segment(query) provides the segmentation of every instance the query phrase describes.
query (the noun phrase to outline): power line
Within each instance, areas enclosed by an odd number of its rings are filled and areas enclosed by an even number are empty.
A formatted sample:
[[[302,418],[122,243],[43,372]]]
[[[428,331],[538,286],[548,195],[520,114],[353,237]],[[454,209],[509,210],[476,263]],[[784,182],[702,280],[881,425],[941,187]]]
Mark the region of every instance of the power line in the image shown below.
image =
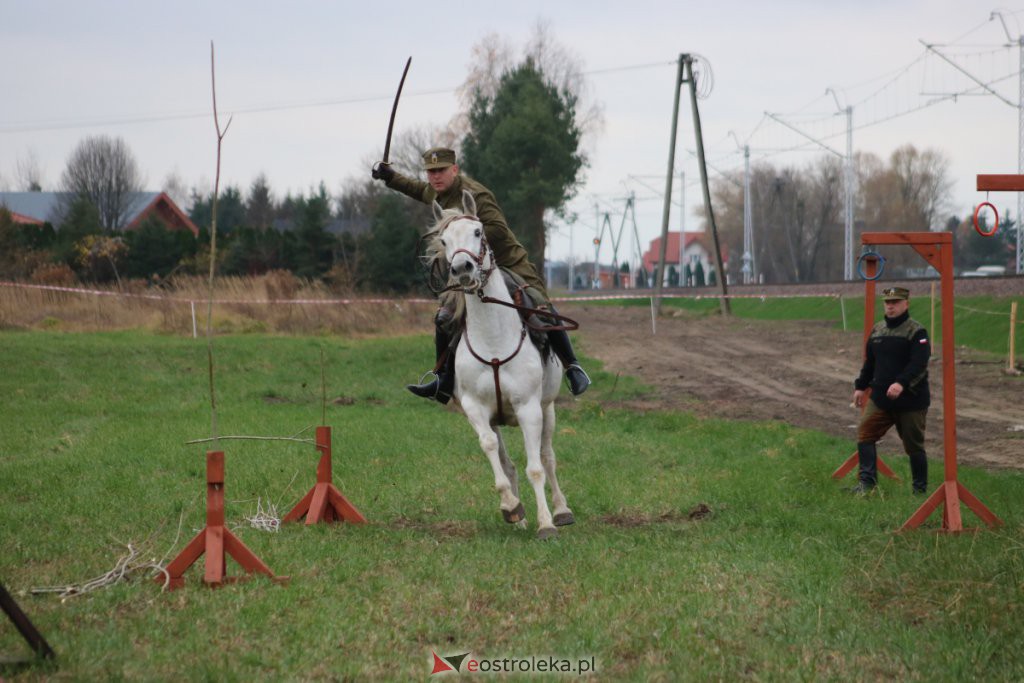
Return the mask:
[[[32,132],[118,125],[129,125],[205,118],[209,116],[209,110],[161,114],[149,114],[88,118],[57,119],[40,122],[22,122],[0,123],[0,134]],[[224,112],[226,116],[245,114],[274,112],[342,106],[392,100],[393,94],[369,95],[347,98],[290,103],[273,103],[238,107]],[[655,62],[649,63],[605,68],[582,72],[583,76],[589,76],[675,65],[675,62]],[[405,97],[419,97],[455,93],[458,87],[447,87],[438,89],[424,90],[406,93]]]

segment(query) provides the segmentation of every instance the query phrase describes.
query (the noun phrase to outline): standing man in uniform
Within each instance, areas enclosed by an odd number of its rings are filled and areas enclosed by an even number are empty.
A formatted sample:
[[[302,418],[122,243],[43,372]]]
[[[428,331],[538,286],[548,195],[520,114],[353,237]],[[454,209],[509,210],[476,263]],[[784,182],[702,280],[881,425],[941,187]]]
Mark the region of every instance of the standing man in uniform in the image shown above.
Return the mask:
[[[384,162],[377,163],[372,170],[372,178],[381,180],[390,188],[429,205],[435,200],[445,209],[461,209],[463,189],[469,191],[475,200],[478,217],[483,225],[485,237],[494,253],[498,266],[520,277],[528,286],[528,293],[534,298],[536,307],[554,311],[543,280],[528,258],[528,253],[512,232],[491,191],[480,183],[460,173],[454,150],[443,147],[434,147],[423,153],[422,158],[427,177],[427,183],[400,174]],[[444,403],[449,402],[454,386],[454,349],[448,350],[457,331],[453,311],[443,303],[435,317],[435,348],[438,361],[445,357],[433,380],[424,384],[406,386],[412,393]],[[568,334],[562,329],[547,332],[551,348],[562,362],[573,395],[581,395],[590,384],[590,379],[577,361]]]
[[[877,442],[894,424],[909,459],[914,494],[924,494],[927,489],[927,462],[924,443],[927,411],[930,403],[927,368],[930,356],[930,344],[926,330],[921,324],[909,317],[909,291],[901,287],[891,287],[883,290],[885,319],[875,324],[867,341],[863,366],[855,384],[853,399],[855,406],[864,409],[858,427],[859,482],[852,491],[861,494],[872,491],[877,483]]]

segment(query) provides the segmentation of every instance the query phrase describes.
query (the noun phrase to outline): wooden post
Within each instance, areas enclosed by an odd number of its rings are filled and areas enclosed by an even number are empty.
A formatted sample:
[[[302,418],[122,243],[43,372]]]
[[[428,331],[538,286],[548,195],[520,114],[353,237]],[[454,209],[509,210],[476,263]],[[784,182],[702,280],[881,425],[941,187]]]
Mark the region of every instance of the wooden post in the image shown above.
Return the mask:
[[[313,488],[302,498],[284,518],[283,522],[297,521],[305,516],[307,525],[324,522],[347,521],[353,523],[366,523],[366,519],[338,489],[332,482],[331,428],[327,426],[318,426],[316,432],[316,448],[322,453],[317,468],[317,481]]]
[[[1017,309],[1018,303],[1014,300],[1011,304],[1010,315],[1009,343],[1008,362],[1008,371],[1012,374],[1017,374],[1015,355],[1015,334],[1017,322]]]
[[[932,281],[930,289],[930,324],[928,331],[934,341],[936,339],[935,316],[935,283]]]
[[[271,570],[224,525],[224,453],[220,451],[207,451],[207,506],[206,525],[165,569],[170,579],[168,588],[173,590],[184,586],[184,572],[205,553],[204,582],[211,586],[219,586],[226,582],[239,580],[236,577],[227,577],[225,551],[248,573],[262,573],[276,581],[286,581],[288,577],[275,577]],[[165,579],[162,575],[156,578],[158,583],[163,583]]]
[[[53,658],[55,654],[48,643],[2,584],[0,584],[0,608],[8,617],[39,658]]]

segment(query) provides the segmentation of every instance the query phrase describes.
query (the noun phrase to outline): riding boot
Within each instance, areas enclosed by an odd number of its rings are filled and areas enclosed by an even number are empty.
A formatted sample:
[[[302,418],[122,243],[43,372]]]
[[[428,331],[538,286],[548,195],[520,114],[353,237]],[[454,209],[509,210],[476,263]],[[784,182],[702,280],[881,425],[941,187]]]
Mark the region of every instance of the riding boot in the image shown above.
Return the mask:
[[[421,384],[409,384],[406,388],[417,396],[434,399],[443,404],[447,404],[451,399],[454,387],[455,372],[454,363],[455,352],[450,347],[452,343],[452,337],[445,330],[440,314],[435,321],[435,344],[436,360],[439,365],[432,381]]]
[[[911,473],[912,477],[912,489],[914,494],[923,494],[927,492],[927,479],[928,465],[925,452],[924,451],[909,455]]]
[[[859,460],[859,482],[853,489],[853,493],[867,493],[874,489],[877,483],[877,453],[876,444],[871,442],[862,442],[857,444]]]
[[[548,332],[548,338],[552,349],[564,365],[571,393],[576,396],[582,394],[590,385],[591,381],[576,359],[569,336],[565,330],[554,330]]]

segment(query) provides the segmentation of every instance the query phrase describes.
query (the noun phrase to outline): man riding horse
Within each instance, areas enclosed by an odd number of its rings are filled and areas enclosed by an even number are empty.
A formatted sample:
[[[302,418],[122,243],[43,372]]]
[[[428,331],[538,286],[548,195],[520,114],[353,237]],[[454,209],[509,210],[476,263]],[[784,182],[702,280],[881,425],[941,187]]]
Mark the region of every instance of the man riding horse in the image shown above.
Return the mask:
[[[429,205],[436,201],[445,209],[461,209],[463,189],[470,192],[476,203],[477,215],[483,226],[486,239],[495,255],[498,266],[523,280],[537,308],[555,312],[543,281],[534,265],[529,261],[527,252],[512,232],[491,191],[482,184],[460,172],[454,150],[435,146],[422,154],[427,183],[397,173],[386,161],[375,164],[372,173],[372,178],[384,181],[387,187]],[[434,380],[426,383],[406,386],[412,393],[444,403],[450,400],[454,386],[454,349],[449,349],[457,335],[459,321],[454,320],[454,296],[442,296],[441,305],[435,317],[435,347],[438,364]],[[567,332],[562,329],[546,332],[551,348],[562,362],[573,395],[581,395],[590,384],[590,380],[576,358]]]

